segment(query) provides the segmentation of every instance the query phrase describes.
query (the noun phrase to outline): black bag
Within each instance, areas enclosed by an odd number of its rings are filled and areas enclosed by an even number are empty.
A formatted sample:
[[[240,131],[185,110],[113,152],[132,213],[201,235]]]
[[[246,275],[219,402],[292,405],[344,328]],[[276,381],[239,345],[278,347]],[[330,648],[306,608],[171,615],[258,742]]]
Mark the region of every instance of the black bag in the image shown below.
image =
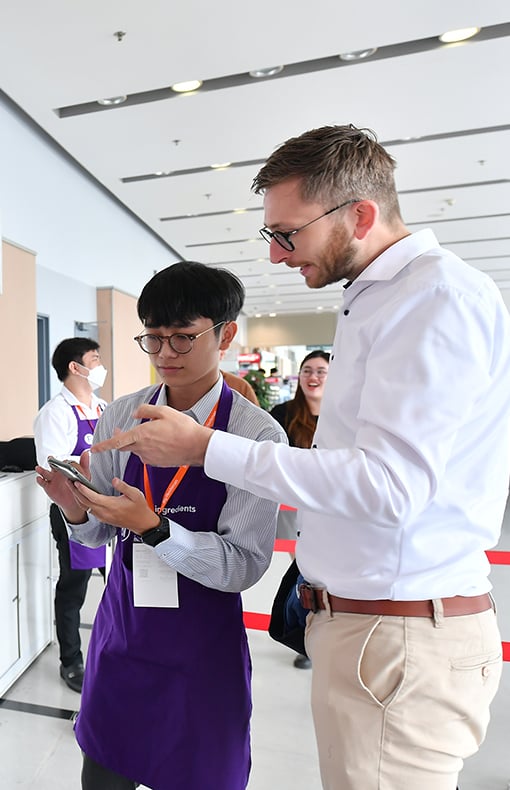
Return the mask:
[[[8,472],[18,472],[35,469],[36,464],[36,454],[34,437],[19,437],[10,440],[0,442],[0,470]]]
[[[296,590],[296,586],[300,573],[296,562],[294,559],[281,581],[272,606],[269,628],[269,634],[274,640],[283,644],[296,652],[306,656],[304,637],[304,621],[309,611],[301,606]]]

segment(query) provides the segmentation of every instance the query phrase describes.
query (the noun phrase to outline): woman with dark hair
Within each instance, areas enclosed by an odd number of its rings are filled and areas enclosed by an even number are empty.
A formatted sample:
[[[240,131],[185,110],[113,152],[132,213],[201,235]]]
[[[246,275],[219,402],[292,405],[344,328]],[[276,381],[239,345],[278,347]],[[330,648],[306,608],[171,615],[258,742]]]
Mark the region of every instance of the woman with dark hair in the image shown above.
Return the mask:
[[[290,445],[303,448],[310,448],[315,430],[325,383],[329,367],[329,353],[319,350],[314,350],[304,357],[300,365],[298,385],[293,399],[277,405],[269,413],[277,420],[287,433]]]
[[[314,350],[305,356],[300,365],[298,385],[293,399],[277,405],[271,410],[270,414],[286,431],[290,445],[308,449],[311,445],[317,422],[325,384],[328,373],[330,354],[321,350]],[[296,512],[291,510],[280,510],[278,517],[277,537],[281,539],[296,539],[295,523],[296,519]],[[307,670],[311,665],[310,659],[306,655],[298,654],[294,661],[294,667]]]

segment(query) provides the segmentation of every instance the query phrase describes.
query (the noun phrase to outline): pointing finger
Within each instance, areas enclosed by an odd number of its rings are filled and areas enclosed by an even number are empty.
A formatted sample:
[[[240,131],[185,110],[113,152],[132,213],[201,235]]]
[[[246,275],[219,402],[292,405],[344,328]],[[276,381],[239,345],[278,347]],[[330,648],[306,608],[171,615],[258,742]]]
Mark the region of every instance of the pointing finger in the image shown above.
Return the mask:
[[[131,430],[132,431],[122,432],[118,433],[109,439],[103,441],[93,445],[91,448],[91,453],[96,453],[115,449],[120,450],[124,450],[136,443],[137,439],[135,431]]]

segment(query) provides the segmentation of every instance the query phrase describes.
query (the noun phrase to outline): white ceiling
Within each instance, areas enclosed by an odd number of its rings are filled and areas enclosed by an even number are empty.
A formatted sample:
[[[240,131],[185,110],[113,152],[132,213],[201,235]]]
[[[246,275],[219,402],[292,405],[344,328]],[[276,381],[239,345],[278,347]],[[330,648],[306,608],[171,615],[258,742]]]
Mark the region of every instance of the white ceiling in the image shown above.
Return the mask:
[[[404,218],[411,230],[431,225],[442,243],[491,275],[503,287],[510,287],[510,103],[506,84],[509,64],[510,8],[507,0],[428,0],[427,4],[396,0],[348,3],[337,0],[263,0],[249,4],[239,0],[106,0],[17,0],[16,4],[2,0],[0,31],[0,88],[89,172],[183,258],[232,268],[247,286],[246,315],[299,313],[334,309],[338,302],[338,287],[309,292],[298,272],[268,265],[268,248],[257,232],[264,222],[261,198],[250,193],[250,183],[265,158],[285,139],[319,125],[349,123],[373,129],[398,162],[397,181]],[[438,46],[437,37],[446,30],[475,25],[482,28],[478,37],[460,45]],[[193,95],[178,96],[167,88],[176,81],[204,79],[204,88]],[[343,66],[337,54],[378,47],[373,58]],[[252,69],[285,64],[279,77],[256,80],[246,75]],[[123,285],[117,261],[97,285]],[[101,109],[95,100],[125,94],[129,100],[118,107]],[[150,260],[140,265],[141,285],[154,273]],[[310,71],[305,62],[328,58],[328,67]],[[86,105],[81,113],[62,117],[58,109]],[[133,95],[158,90],[161,101]],[[154,177],[153,173],[192,170],[187,174]],[[228,162],[236,166],[220,170],[210,169],[210,164]],[[116,31],[126,33],[119,42]],[[409,54],[401,53],[407,41]]]

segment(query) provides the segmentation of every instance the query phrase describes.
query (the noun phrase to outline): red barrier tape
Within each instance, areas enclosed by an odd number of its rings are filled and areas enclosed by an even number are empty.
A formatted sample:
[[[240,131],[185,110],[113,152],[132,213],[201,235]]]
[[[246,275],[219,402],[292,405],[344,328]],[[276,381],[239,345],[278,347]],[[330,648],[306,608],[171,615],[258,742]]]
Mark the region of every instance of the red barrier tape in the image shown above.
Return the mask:
[[[267,631],[269,626],[270,618],[269,614],[249,612],[244,612],[243,615],[245,627],[254,630]],[[486,553],[490,563],[496,565],[510,565],[510,552],[498,551],[488,551]],[[274,545],[274,551],[279,552],[294,553],[296,540],[286,540],[276,539]],[[502,644],[504,661],[510,661],[510,642],[503,642]],[[281,510],[294,510],[294,508],[281,505]]]
[[[504,551],[487,551],[486,554],[491,564],[500,565],[510,565],[510,552]]]
[[[487,551],[486,554],[491,564],[496,565],[510,565],[510,552],[506,551],[499,551],[495,550],[493,551]],[[274,545],[274,552],[281,552],[294,553],[296,541],[294,540],[286,540],[276,539]],[[292,509],[290,508],[282,508],[283,509]]]
[[[290,540],[276,539],[274,545],[274,552],[283,552],[294,553],[295,549],[296,541],[294,540]]]
[[[244,611],[243,614],[244,623],[245,627],[250,629],[257,630],[267,631],[269,627],[270,615],[266,614],[248,612]]]

